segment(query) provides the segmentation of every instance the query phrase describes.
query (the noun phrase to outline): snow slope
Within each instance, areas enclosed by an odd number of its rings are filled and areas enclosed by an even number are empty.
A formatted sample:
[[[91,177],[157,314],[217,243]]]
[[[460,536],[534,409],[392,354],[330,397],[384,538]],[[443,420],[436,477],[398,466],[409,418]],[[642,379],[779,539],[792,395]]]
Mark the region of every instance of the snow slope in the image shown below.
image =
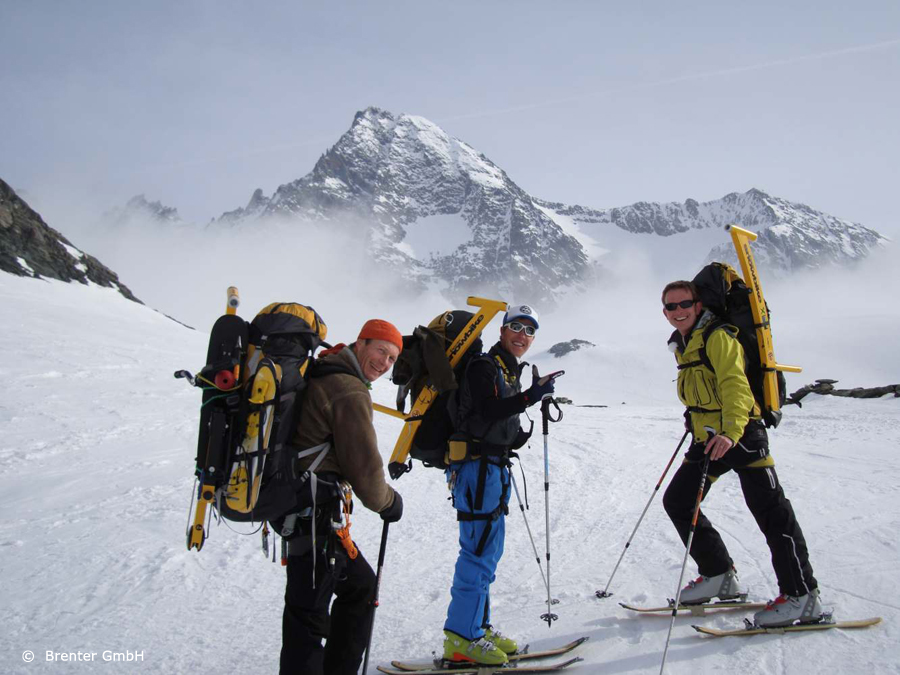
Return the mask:
[[[0,669],[3,673],[112,672],[277,672],[284,572],[262,556],[258,536],[243,537],[220,525],[200,553],[187,551],[183,542],[191,492],[199,393],[171,375],[178,368],[199,369],[207,338],[107,289],[0,275],[0,374],[5,384],[0,399],[0,575],[3,580],[3,629],[0,633]],[[550,429],[552,583],[559,620],[549,628],[538,618],[546,609],[546,593],[517,507],[509,513],[507,545],[492,595],[495,624],[539,649],[586,634],[592,639],[578,651],[585,659],[571,673],[657,673],[670,619],[633,615],[616,602],[655,603],[674,595],[683,551],[657,497],[614,579],[612,599],[596,600],[679,438],[681,413],[671,389],[675,371],[663,346],[668,330],[654,305],[653,332],[638,323],[620,332],[614,316],[594,310],[612,305],[599,296],[580,308],[578,330],[555,331],[597,342],[598,348],[556,360],[544,354],[555,333],[542,333],[532,352],[540,369],[567,368],[557,393],[609,408],[564,407],[565,419]],[[900,562],[900,457],[900,399],[856,400],[809,396],[802,409],[791,408],[772,441],[779,472],[805,531],[824,602],[841,618],[885,617],[883,625],[862,631],[713,640],[696,636],[689,623],[723,627],[741,622],[739,613],[677,620],[666,670],[672,674],[739,670],[746,675],[777,673],[900,673],[900,605],[895,588]],[[405,497],[406,517],[391,529],[370,669],[393,658],[423,657],[439,647],[456,549],[456,525],[439,472],[418,467],[395,484]],[[704,510],[721,531],[754,598],[767,599],[776,591],[765,544],[742,500],[736,478],[727,475],[716,483]],[[537,435],[522,455],[531,506],[529,518],[543,560],[542,442]],[[381,527],[378,516],[359,508],[354,517],[354,538],[374,565]],[[379,414],[375,422],[384,456],[388,457],[401,424]],[[779,345],[802,346],[805,327],[800,318],[778,334]],[[47,652],[96,652],[95,662],[46,662]],[[102,660],[104,651],[142,653],[142,661],[111,664]],[[374,399],[389,405],[394,393],[389,381],[375,383]],[[896,382],[896,355],[878,382],[846,382],[847,386]],[[880,314],[877,324],[896,334],[897,317]],[[327,316],[343,311],[337,307],[316,307]],[[22,661],[25,649],[37,654],[33,664]],[[445,307],[418,308],[428,318]],[[827,334],[816,336],[820,351],[829,343]],[[866,359],[865,349],[842,360]],[[335,342],[353,335],[330,335]]]

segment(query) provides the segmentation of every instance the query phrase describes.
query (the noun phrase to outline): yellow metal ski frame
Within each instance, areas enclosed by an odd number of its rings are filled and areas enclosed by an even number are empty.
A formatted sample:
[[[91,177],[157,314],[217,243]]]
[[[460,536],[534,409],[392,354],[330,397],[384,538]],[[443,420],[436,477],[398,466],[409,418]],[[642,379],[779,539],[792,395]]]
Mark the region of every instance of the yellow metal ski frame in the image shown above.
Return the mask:
[[[408,415],[376,403],[372,405],[376,411],[406,420],[401,431],[390,459],[390,463],[405,463],[408,457],[413,438],[421,422],[421,418],[429,408],[438,395],[438,391],[429,385],[422,390]],[[506,302],[476,297],[469,297],[466,304],[479,308],[447,350],[451,368],[456,366],[462,358],[466,350],[466,346],[479,337],[483,330],[498,313],[507,311]]]
[[[745,283],[751,291],[750,300],[753,318],[756,325],[761,364],[764,371],[764,401],[767,408],[775,413],[781,409],[776,371],[802,373],[801,367],[779,364],[775,359],[768,310],[765,302],[757,269],[749,242],[757,239],[757,234],[736,225],[729,225],[725,228],[730,232],[741,267]]]

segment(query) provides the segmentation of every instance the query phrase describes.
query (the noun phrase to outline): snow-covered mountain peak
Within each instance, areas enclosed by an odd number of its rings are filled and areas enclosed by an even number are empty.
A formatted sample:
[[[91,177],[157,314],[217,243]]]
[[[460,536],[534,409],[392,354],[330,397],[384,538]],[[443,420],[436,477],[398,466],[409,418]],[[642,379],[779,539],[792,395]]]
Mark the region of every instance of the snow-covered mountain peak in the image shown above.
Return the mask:
[[[256,212],[249,207],[224,214],[217,222],[241,225],[276,218],[285,221],[337,223],[365,238],[373,263],[387,268],[420,285],[438,285],[452,292],[528,297],[532,302],[554,298],[563,288],[580,287],[588,273],[587,258],[581,245],[543,212],[501,169],[470,146],[421,116],[393,113],[371,106],[357,113],[349,130],[322,156],[308,175],[278,188],[270,199],[255,194]]]
[[[182,224],[183,222],[176,208],[165,205],[158,201],[148,201],[144,194],[139,194],[128,200],[124,208],[114,209],[108,213],[107,217],[119,222],[125,222],[137,220],[149,220],[156,223],[173,224]]]
[[[348,129],[319,159],[308,174],[278,187],[270,197],[257,188],[244,206],[225,213],[208,225],[212,228],[232,227],[245,229],[278,222],[280,240],[286,246],[306,246],[311,229],[343,237],[338,249],[348,244],[360,250],[354,265],[375,268],[378,273],[418,288],[433,287],[457,297],[473,294],[555,303],[566,291],[582,289],[599,267],[626,268],[629,254],[658,259],[670,258],[673,245],[685,254],[678,263],[691,268],[710,258],[734,260],[725,226],[734,223],[759,233],[758,254],[760,265],[781,274],[828,264],[845,265],[859,260],[886,240],[875,231],[773,195],[757,187],[705,202],[690,198],[682,202],[638,202],[628,206],[600,209],[540,200],[526,193],[495,163],[433,122],[415,114],[398,114],[372,106],[356,112]],[[146,212],[163,221],[177,218],[176,211],[141,197],[131,200],[125,210]]]
[[[735,224],[756,232],[759,238],[754,248],[760,266],[777,274],[785,274],[804,269],[813,269],[832,264],[844,265],[864,259],[872,249],[886,244],[888,240],[875,231],[856,223],[835,217],[802,204],[771,195],[757,187],[744,192],[732,192],[719,199],[706,202],[688,199],[684,203],[674,202],[662,203],[638,202],[629,206],[606,209],[599,209],[548,202],[540,202],[555,217],[567,218],[586,236],[608,249],[606,243],[611,237],[609,225],[631,234],[646,235],[654,234],[666,238],[678,237],[698,254],[706,255],[705,260],[737,261],[727,234],[722,231],[726,225]]]

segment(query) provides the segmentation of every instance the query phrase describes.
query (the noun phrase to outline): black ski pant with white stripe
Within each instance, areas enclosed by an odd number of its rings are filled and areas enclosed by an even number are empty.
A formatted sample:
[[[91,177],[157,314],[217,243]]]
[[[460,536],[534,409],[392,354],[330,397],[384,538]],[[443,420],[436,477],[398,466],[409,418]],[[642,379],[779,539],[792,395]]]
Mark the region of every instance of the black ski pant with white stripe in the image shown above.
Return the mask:
[[[766,539],[781,594],[801,596],[818,587],[809,559],[806,543],[790,502],[785,496],[769,456],[767,433],[761,423],[750,422],[741,441],[718,460],[710,462],[704,500],[716,478],[733,469],[739,478],[745,501]],[[684,462],[675,474],[663,497],[663,505],[686,546],[702,474],[704,442],[692,445],[686,454]],[[713,576],[721,574],[732,568],[733,562],[721,537],[700,509],[690,553],[702,576]]]

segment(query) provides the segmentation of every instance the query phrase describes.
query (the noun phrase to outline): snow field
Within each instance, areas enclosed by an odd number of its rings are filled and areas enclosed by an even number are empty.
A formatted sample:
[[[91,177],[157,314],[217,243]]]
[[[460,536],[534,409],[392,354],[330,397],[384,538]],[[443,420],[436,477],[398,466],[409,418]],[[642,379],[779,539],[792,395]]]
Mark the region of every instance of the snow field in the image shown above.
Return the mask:
[[[46,663],[45,651],[140,651],[143,661],[119,665],[117,670],[175,673],[214,672],[273,672],[277,671],[284,578],[282,567],[264,559],[258,535],[242,537],[218,525],[200,553],[186,551],[184,535],[192,490],[199,392],[171,376],[177,368],[200,369],[208,338],[106,289],[0,276],[0,314],[3,318],[0,411],[0,576],[4,581],[4,630],[0,632],[0,671],[7,673],[94,672],[107,663]],[[559,620],[549,628],[539,618],[546,610],[546,593],[514,495],[508,517],[506,550],[491,594],[496,626],[538,649],[590,635],[571,673],[658,673],[670,617],[637,616],[616,603],[661,604],[674,594],[684,551],[656,496],[611,585],[612,599],[597,599],[682,433],[681,410],[674,399],[670,355],[648,356],[643,342],[592,329],[580,337],[598,343],[597,349],[554,360],[534,352],[541,371],[565,367],[557,394],[608,408],[563,407],[565,419],[549,428],[551,583]],[[840,618],[885,617],[884,624],[867,630],[715,640],[696,636],[690,623],[726,628],[740,623],[741,612],[677,619],[665,672],[690,673],[740,669],[743,673],[900,673],[899,607],[894,588],[900,561],[896,534],[900,527],[897,399],[857,400],[809,396],[801,409],[791,407],[771,440],[778,472],[806,535],[825,604]],[[370,667],[397,658],[422,658],[439,648],[457,547],[456,522],[440,472],[419,466],[393,484],[404,495],[405,518],[391,527]],[[736,476],[725,475],[715,484],[703,510],[720,529],[753,599],[766,600],[777,593],[765,543],[742,500]],[[530,506],[527,516],[544,566],[543,444],[538,411],[532,412],[536,433],[522,455]],[[353,537],[374,567],[382,528],[380,518],[358,505],[353,517]],[[401,423],[376,414],[376,426],[385,460],[390,454]],[[378,381],[372,395],[377,402],[391,404],[395,390],[389,381]],[[21,660],[25,649],[37,654],[33,664]],[[524,498],[522,474],[514,471]]]

